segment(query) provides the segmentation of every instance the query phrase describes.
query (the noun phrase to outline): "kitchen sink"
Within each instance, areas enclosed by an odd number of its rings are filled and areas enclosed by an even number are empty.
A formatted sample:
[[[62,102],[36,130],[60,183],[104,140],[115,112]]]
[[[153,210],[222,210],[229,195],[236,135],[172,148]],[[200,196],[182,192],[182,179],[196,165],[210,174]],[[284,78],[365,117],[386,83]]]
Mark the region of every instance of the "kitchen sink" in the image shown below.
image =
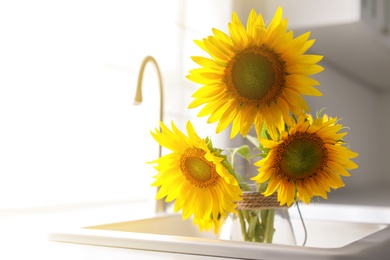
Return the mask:
[[[276,244],[267,244],[219,239],[211,232],[199,232],[197,227],[193,225],[191,218],[183,221],[180,214],[171,213],[161,214],[148,218],[80,227],[70,228],[53,232],[49,235],[49,239],[54,241],[113,247],[166,252],[173,252],[185,254],[202,255],[244,259],[347,259],[380,259],[385,255],[390,255],[390,212],[388,208],[365,207],[334,205],[316,205],[312,208],[308,205],[302,209],[308,236],[306,246],[299,245],[304,239],[303,226],[296,213],[291,214],[293,228],[298,245]],[[294,207],[288,210],[293,211]]]

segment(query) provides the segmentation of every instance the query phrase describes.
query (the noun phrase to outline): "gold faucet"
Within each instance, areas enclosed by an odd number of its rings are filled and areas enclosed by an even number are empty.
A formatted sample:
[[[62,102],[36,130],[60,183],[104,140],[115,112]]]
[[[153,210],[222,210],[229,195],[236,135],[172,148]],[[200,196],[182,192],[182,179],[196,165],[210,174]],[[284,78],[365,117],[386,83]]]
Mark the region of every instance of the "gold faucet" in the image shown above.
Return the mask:
[[[160,108],[159,121],[163,123],[163,84],[162,79],[161,72],[158,65],[156,60],[151,56],[146,56],[148,57],[145,57],[141,65],[140,70],[138,76],[137,87],[134,102],[135,105],[138,105],[142,103],[142,88],[143,76],[146,64],[151,61],[155,66],[157,73],[159,82],[160,100]],[[156,212],[158,213],[165,212],[166,210],[166,204],[163,199],[161,199],[156,201]],[[162,147],[163,146],[159,145],[159,155],[158,153],[159,159],[162,155]]]

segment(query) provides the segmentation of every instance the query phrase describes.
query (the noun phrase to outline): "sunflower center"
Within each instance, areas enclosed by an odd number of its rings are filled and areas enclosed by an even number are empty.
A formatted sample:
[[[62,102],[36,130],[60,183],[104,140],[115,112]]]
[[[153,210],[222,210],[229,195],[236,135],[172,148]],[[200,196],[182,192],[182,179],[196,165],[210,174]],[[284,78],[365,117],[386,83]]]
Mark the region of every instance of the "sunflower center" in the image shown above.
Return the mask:
[[[225,83],[226,81],[228,91],[242,104],[252,104],[259,105],[262,103],[269,103],[276,100],[284,86],[284,81],[284,64],[281,60],[280,57],[271,50],[263,46],[252,46],[237,53],[229,62],[225,70]]]
[[[204,150],[197,148],[190,148],[185,151],[182,155],[180,159],[180,167],[186,179],[191,183],[196,186],[201,187],[206,187],[210,186],[214,184],[218,176],[216,172],[215,167],[213,163],[208,161],[204,158],[205,152]]]
[[[281,150],[280,167],[283,173],[293,178],[298,179],[304,178],[316,174],[319,170],[323,168],[326,162],[327,154],[322,140],[314,134],[310,133],[306,133],[298,132],[290,137],[286,142],[284,142],[280,148]]]

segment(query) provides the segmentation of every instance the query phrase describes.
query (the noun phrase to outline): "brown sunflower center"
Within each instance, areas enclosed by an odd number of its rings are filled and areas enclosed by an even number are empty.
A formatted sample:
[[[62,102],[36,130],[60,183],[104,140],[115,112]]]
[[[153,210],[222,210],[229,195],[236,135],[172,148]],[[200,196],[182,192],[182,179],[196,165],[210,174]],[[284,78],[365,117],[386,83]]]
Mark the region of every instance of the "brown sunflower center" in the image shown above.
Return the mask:
[[[239,52],[229,61],[225,70],[225,81],[228,91],[242,104],[252,104],[259,105],[262,103],[268,104],[272,101],[275,101],[280,94],[284,86],[285,78],[284,63],[277,54],[264,46],[251,46]]]
[[[182,172],[187,180],[192,184],[196,186],[201,188],[208,187],[214,185],[217,179],[218,175],[215,168],[215,165],[211,162],[205,159],[204,156],[206,152],[204,150],[197,148],[189,148],[181,155],[180,162],[180,167]]]
[[[286,175],[294,179],[300,179],[314,175],[326,165],[327,152],[323,142],[316,134],[298,132],[291,136],[290,136],[288,140],[279,145],[278,150],[279,148],[278,154],[280,154],[280,170]]]

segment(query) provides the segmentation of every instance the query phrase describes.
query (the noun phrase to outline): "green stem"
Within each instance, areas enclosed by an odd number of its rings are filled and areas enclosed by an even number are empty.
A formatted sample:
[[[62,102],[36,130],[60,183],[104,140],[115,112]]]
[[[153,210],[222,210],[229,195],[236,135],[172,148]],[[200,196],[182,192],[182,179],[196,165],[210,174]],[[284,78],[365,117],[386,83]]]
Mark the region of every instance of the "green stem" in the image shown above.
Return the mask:
[[[266,218],[264,224],[265,227],[264,242],[268,243],[272,243],[274,231],[274,213],[275,213],[274,209],[269,209],[264,211],[266,211]]]
[[[266,189],[268,185],[268,183],[260,183],[262,184],[258,185],[257,190],[258,192],[263,193]]]
[[[248,241],[248,239],[249,239],[246,231],[246,227],[245,218],[243,214],[243,211],[241,210],[237,210],[238,212],[238,214],[240,222],[241,231],[244,241]]]
[[[253,211],[250,211],[248,215],[249,215],[248,226],[248,236],[250,240],[251,241],[255,241],[257,240],[256,235],[257,224],[259,223],[257,213]]]
[[[259,211],[257,210],[238,210],[238,214],[240,222],[241,231],[242,233],[242,237],[244,241],[257,242],[264,242],[264,237],[266,230],[266,226],[264,226],[268,224],[264,221],[260,221],[259,215]]]
[[[262,225],[258,216],[258,210],[254,211],[256,212],[256,220],[255,237],[255,242],[263,242],[264,237],[263,236],[263,229]]]
[[[257,209],[255,210],[237,210],[241,229],[242,237],[244,241],[259,242],[268,243],[272,243],[273,237],[275,231],[274,226],[274,219],[275,209]],[[261,193],[265,191],[267,187],[267,184],[262,184],[257,186],[256,191]],[[240,184],[242,191],[247,191],[251,190],[249,186],[245,182]]]

